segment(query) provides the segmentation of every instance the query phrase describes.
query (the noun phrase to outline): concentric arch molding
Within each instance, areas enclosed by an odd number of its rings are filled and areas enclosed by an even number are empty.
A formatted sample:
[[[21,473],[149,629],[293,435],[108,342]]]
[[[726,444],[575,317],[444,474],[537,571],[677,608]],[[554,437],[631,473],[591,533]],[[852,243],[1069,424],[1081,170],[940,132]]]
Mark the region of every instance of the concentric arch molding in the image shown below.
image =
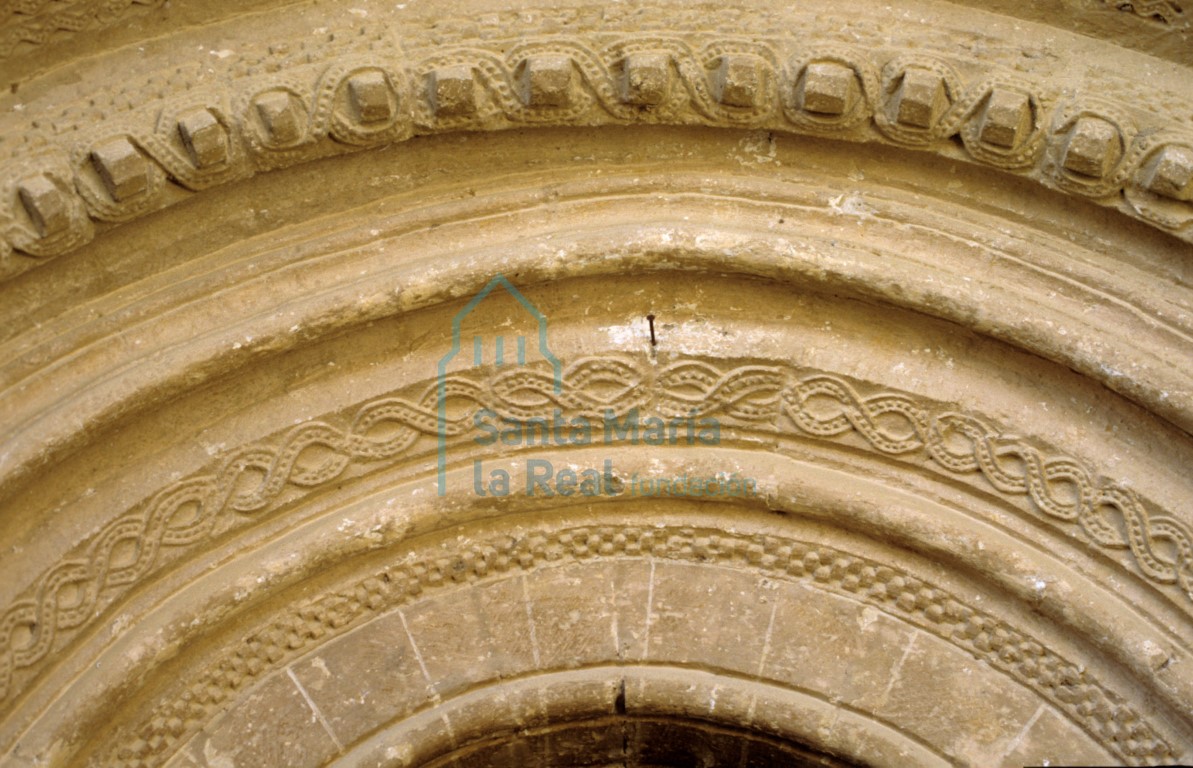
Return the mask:
[[[1179,2],[1145,2],[1116,18],[1124,30],[1167,24],[1154,52],[1110,31],[1094,8],[919,0],[847,8],[825,1],[720,5],[558,2],[512,9],[491,0],[240,3],[0,0],[0,613],[0,764],[213,766],[239,740],[246,765],[288,762],[275,751],[256,755],[237,722],[268,721],[254,706],[278,692],[295,718],[284,729],[337,748],[323,762],[406,759],[373,748],[417,730],[427,759],[448,760],[531,713],[477,715],[477,702],[570,685],[584,718],[553,714],[523,735],[540,743],[605,727],[687,728],[719,711],[717,738],[785,740],[834,755],[862,755],[817,739],[819,716],[856,725],[888,762],[1043,762],[1039,744],[1074,745],[1072,761],[1143,764],[1186,759],[1193,742],[1193,524],[1187,466],[1193,466],[1193,303],[1188,290],[1193,170],[1188,53],[1170,48],[1187,28]],[[470,438],[470,413],[624,415],[634,408],[664,416],[714,416],[724,427],[718,445],[626,445],[615,451],[618,475],[732,471],[756,477],[761,494],[747,499],[496,499],[469,493],[474,462],[601,464],[605,445],[479,446]],[[452,493],[435,496],[435,371],[457,311],[499,272],[511,279],[548,318],[567,382],[557,392],[542,367],[451,372],[444,444]],[[490,624],[494,659],[520,655],[524,663],[490,668],[428,654],[411,668],[411,708],[344,719],[331,710],[385,675],[345,675],[346,695],[330,702],[319,667],[370,633],[418,648],[429,623],[444,626],[443,650],[489,619],[488,598],[504,615]],[[802,668],[824,680],[767,677],[767,658],[843,649],[878,626],[895,634],[849,664],[805,657]],[[603,589],[612,586],[618,621],[593,635],[613,642],[586,659],[556,657],[576,619],[602,616]],[[961,723],[986,685],[1015,733]],[[938,686],[941,712],[888,709],[911,680]],[[761,689],[799,722],[760,716]],[[554,594],[572,589],[576,604],[547,622]],[[876,701],[843,700],[856,671]],[[830,615],[846,626],[831,642],[814,631]],[[709,654],[766,647],[753,661]],[[485,331],[509,319],[488,304]],[[70,16],[76,36],[49,33]],[[865,658],[889,660],[868,678]]]
[[[273,169],[434,133],[553,126],[691,125],[769,130],[916,149],[1032,179],[1049,188],[1112,208],[1189,241],[1193,236],[1193,141],[1180,106],[1193,99],[1183,68],[1087,38],[961,8],[872,10],[847,20],[810,6],[780,11],[759,7],[708,13],[684,8],[499,10],[478,2],[472,12],[427,19],[382,4],[366,4],[345,18],[334,17],[314,36],[306,26],[296,36],[286,10],[262,11],[247,34],[232,21],[204,30],[179,31],[175,49],[211,48],[201,63],[166,50],[129,66],[130,51],[114,51],[79,76],[125,71],[120,85],[50,86],[0,119],[0,133],[14,137],[5,150],[0,224],[3,271],[9,277],[88,242],[98,228],[146,215],[203,190]],[[946,43],[949,29],[980,41],[981,57]],[[937,16],[932,24],[909,20],[920,12]]]
[[[488,604],[482,625],[457,628],[464,637],[458,652],[474,660],[474,666],[432,662],[458,670],[447,679],[426,671],[426,661],[393,671],[410,701],[379,700],[372,729],[393,717],[417,737],[402,742],[426,750],[439,743],[466,744],[462,716],[447,722],[444,713],[462,693],[511,678],[547,674],[604,663],[617,665],[628,706],[649,697],[649,686],[636,682],[663,671],[656,666],[680,662],[692,675],[670,682],[698,693],[705,686],[717,687],[727,699],[720,717],[730,717],[735,706],[748,707],[748,696],[734,697],[734,675],[785,688],[793,682],[768,674],[767,653],[783,654],[782,640],[770,638],[776,615],[803,588],[843,598],[879,613],[981,661],[1043,701],[1124,764],[1159,764],[1182,754],[1124,699],[1026,631],[898,567],[816,542],[807,542],[772,533],[748,533],[752,523],[743,517],[741,533],[666,522],[665,515],[651,524],[578,525],[522,523],[489,539],[465,527],[447,532],[449,542],[470,541],[466,550],[433,544],[422,553],[415,545],[388,566],[332,592],[309,599],[221,649],[221,659],[206,670],[190,670],[173,697],[157,701],[134,732],[108,732],[102,740],[118,745],[91,758],[94,765],[160,766],[225,709],[225,702],[249,699],[272,678],[316,679],[346,654],[334,650],[338,640],[382,622],[402,630],[416,649],[420,600],[453,603],[452,592],[474,593]],[[614,648],[582,650],[580,659],[554,668],[567,644],[567,630],[540,623],[541,639],[524,625],[550,590],[527,588],[526,576],[570,570],[574,587],[593,596],[592,618],[571,631],[587,641],[595,634],[586,624],[600,624],[601,585],[616,595],[625,588],[617,576],[582,575],[588,569],[630,568],[650,575],[641,595],[620,597],[649,618],[639,627],[624,614],[613,622]],[[911,727],[848,700],[845,709],[869,730],[891,729],[898,749],[951,763],[975,760]],[[725,602],[687,623],[665,609],[664,572],[674,584],[723,584]],[[367,740],[371,726],[344,718],[336,745],[348,764],[380,756],[387,746],[384,738]],[[797,585],[751,611],[730,601],[742,571],[771,583]],[[800,720],[774,702],[758,705],[756,725],[762,733]],[[677,651],[666,639],[665,618],[684,630],[710,634],[709,643]],[[673,707],[694,715],[709,701],[697,695]],[[797,685],[790,691],[822,697],[842,695]],[[216,755],[231,746],[225,739],[216,751],[196,745],[194,755]],[[234,708],[225,715],[225,723],[253,717]],[[395,759],[391,751],[386,765],[422,764]],[[525,654],[535,662],[526,669],[515,659]],[[505,599],[524,596],[525,605],[506,605]],[[787,635],[792,649],[801,647],[801,637]],[[437,741],[426,729],[446,731]],[[660,620],[652,636],[651,617]]]
[[[1082,248],[1060,233],[990,219],[940,199],[925,207],[923,195],[869,188],[863,211],[842,215],[831,192],[847,175],[814,182],[798,172],[770,180],[701,165],[701,172],[635,174],[635,166],[570,184],[566,174],[513,179],[513,190],[471,199],[467,186],[424,208],[406,198],[323,216],[251,238],[221,242],[215,252],[145,273],[139,270],[207,240],[205,212],[160,223],[185,229],[178,239],[144,259],[135,227],[111,233],[98,260],[119,259],[109,270],[74,269],[59,281],[22,280],[12,305],[0,308],[10,323],[1,413],[17,437],[0,457],[0,494],[79,448],[79,438],[108,428],[129,414],[331,336],[435,306],[482,288],[496,267],[526,283],[647,273],[755,278],[792,292],[842,295],[938,317],[1078,371],[1188,432],[1193,431],[1193,375],[1177,364],[1193,345],[1193,312],[1179,282],[1180,251],[1136,261],[1130,238],[1095,228],[1092,236],[1120,247]],[[492,134],[456,152],[471,162],[509,149],[508,134]],[[738,142],[712,132],[712,146],[698,145],[696,152],[740,151]],[[339,160],[354,172],[366,172],[381,159],[359,156]],[[592,147],[571,131],[554,134],[556,141]],[[433,164],[454,146],[425,147]],[[239,190],[235,204],[250,204],[258,189]],[[321,180],[320,169],[304,165],[299,170]],[[83,280],[85,302],[69,288]],[[798,157],[798,147],[788,147],[783,161]],[[105,291],[111,279],[129,281]],[[943,188],[953,174],[936,178]],[[62,260],[46,270],[72,266]]]
[[[735,439],[783,454],[782,444],[793,440],[870,454],[905,471],[927,471],[949,483],[973,484],[978,493],[996,497],[1054,538],[1076,540],[1078,549],[1114,566],[1124,578],[1139,579],[1188,614],[1189,533],[1185,524],[1155,511],[1127,486],[1103,479],[1095,469],[937,402],[844,379],[838,375],[787,366],[682,357],[655,361],[624,354],[575,361],[564,373],[571,385],[556,396],[549,376],[541,369],[452,376],[447,383],[452,399],[461,409],[448,422],[454,451],[465,447],[463,432],[480,406],[518,418],[545,406],[558,406],[563,414],[601,418],[607,408],[623,417],[633,407],[666,416],[695,413],[721,419]],[[433,450],[435,385],[427,381],[336,415],[309,421],[274,437],[220,456],[210,471],[180,480],[115,520],[48,573],[4,614],[6,697],[34,682],[52,654],[68,653],[76,636],[88,633],[96,617],[107,616],[140,584],[154,582],[193,552],[288,509],[364,471],[392,464],[427,465]],[[1045,600],[1036,576],[1020,585],[1028,602]],[[783,509],[778,490],[764,483],[765,503]],[[1178,644],[1162,667],[1184,667]],[[1051,608],[1062,618],[1073,610],[1065,598]],[[1153,662],[1145,656],[1120,662],[1148,668]],[[1166,695],[1183,696],[1179,681]],[[1093,613],[1080,620],[1101,625]],[[1137,653],[1121,645],[1113,653]],[[1110,645],[1138,642],[1112,639]],[[159,733],[145,743],[160,743]]]
[[[804,762],[827,766],[845,764],[834,755],[849,755],[857,762],[880,763],[893,757],[922,765],[948,765],[940,754],[877,719],[838,709],[834,714],[841,726],[828,733],[811,726],[824,724],[831,705],[814,695],[717,672],[657,664],[600,666],[533,675],[479,687],[416,716],[392,723],[355,746],[340,760],[349,765],[372,761],[379,765],[421,765],[470,764],[470,758],[491,759],[494,752],[513,751],[525,764],[535,764],[534,756],[549,752],[534,742],[557,738],[558,731],[602,729],[608,736],[588,739],[584,756],[647,762],[652,757],[686,758],[698,764],[740,756],[761,764],[797,764]],[[661,748],[658,727],[679,727],[692,737],[687,747]],[[511,701],[495,717],[475,717],[476,704],[481,699]],[[566,697],[568,711],[561,717],[530,704],[533,696],[553,703]],[[752,734],[740,728],[742,723],[766,724]],[[718,703],[710,709],[704,696]],[[787,715],[769,719],[770,711]],[[709,730],[716,734],[709,746]],[[692,696],[675,696],[680,690]]]

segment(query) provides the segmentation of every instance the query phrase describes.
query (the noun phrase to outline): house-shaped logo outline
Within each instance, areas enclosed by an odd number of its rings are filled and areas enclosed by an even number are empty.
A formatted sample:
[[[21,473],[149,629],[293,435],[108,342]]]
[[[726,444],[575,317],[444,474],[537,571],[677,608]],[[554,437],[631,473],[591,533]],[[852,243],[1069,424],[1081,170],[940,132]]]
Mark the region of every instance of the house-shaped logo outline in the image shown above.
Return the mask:
[[[547,318],[501,274],[497,274],[469,302],[452,320],[452,348],[439,362],[437,369],[437,427],[438,445],[437,472],[438,496],[446,495],[446,441],[447,437],[446,394],[446,367],[460,351],[461,323],[496,287],[501,286],[525,309],[536,319],[538,332],[538,346],[540,354],[551,363],[553,370],[553,387],[556,394],[562,393],[562,367],[560,362],[550,351],[547,344]],[[519,355],[519,363],[524,364],[523,355]]]

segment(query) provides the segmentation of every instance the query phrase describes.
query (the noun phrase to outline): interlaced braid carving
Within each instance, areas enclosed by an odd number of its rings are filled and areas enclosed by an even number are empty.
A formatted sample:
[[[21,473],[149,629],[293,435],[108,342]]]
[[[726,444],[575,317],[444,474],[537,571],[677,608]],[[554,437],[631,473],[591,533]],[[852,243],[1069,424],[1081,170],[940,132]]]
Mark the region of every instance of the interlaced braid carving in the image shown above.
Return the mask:
[[[1122,0],[1103,0],[1104,4],[1113,5],[1118,11],[1131,12],[1140,17],[1153,19],[1165,24],[1173,24],[1178,22],[1185,12],[1177,0],[1133,0],[1129,3]]]
[[[470,429],[474,411],[482,407],[511,418],[544,417],[557,408],[566,416],[601,418],[608,410],[620,416],[637,407],[662,416],[716,417],[729,427],[797,432],[817,439],[847,439],[853,433],[879,453],[906,458],[926,457],[951,474],[978,473],[1003,495],[1027,498],[1046,523],[1077,527],[1096,547],[1128,551],[1139,571],[1156,585],[1176,585],[1193,600],[1193,535],[1183,521],[1150,516],[1137,495],[1123,485],[1101,481],[1074,459],[1049,455],[1022,439],[1003,434],[978,419],[903,393],[858,394],[857,386],[840,377],[775,365],[746,364],[724,368],[708,361],[682,358],[658,367],[628,356],[585,357],[565,368],[560,393],[546,369],[474,369],[449,376],[444,384],[449,409],[446,436],[457,439]],[[311,420],[273,440],[231,451],[212,471],[173,484],[108,526],[53,568],[0,616],[0,702],[12,697],[14,672],[24,668],[31,677],[59,638],[92,620],[129,587],[161,565],[163,549],[178,551],[265,512],[287,491],[300,493],[340,477],[352,464],[396,459],[437,431],[437,385],[431,384],[412,400],[389,396],[366,403],[338,426],[330,420]]]
[[[641,382],[641,376],[635,367],[618,360],[590,359],[572,367],[564,378],[567,383],[578,382],[579,386],[565,386],[560,393],[555,392],[553,377],[547,372],[530,369],[518,369],[496,375],[491,386],[493,396],[491,406],[494,411],[514,419],[524,420],[549,415],[554,407],[568,413],[600,419],[607,408],[620,415],[633,407],[644,405],[644,393],[638,386]]]
[[[658,385],[661,409],[667,416],[704,416],[718,413],[747,422],[772,421],[775,412],[779,395],[785,383],[785,377],[781,369],[761,366],[746,366],[734,369],[727,374],[706,363],[691,361],[668,366],[661,374]]]
[[[77,628],[103,608],[102,601],[116,598],[121,588],[136,582],[158,564],[161,547],[179,548],[208,537],[220,516],[257,513],[268,507],[289,485],[310,489],[338,477],[353,461],[375,461],[394,457],[406,451],[421,435],[436,434],[435,387],[429,387],[415,403],[393,398],[379,399],[362,406],[347,429],[316,421],[305,423],[286,433],[278,446],[254,445],[235,451],[223,461],[216,472],[183,481],[157,494],[139,509],[108,524],[77,557],[56,567],[43,577],[31,596],[12,605],[0,620],[0,701],[10,695],[13,670],[39,663],[52,648],[57,633]],[[481,393],[476,382],[455,378],[448,381],[449,398],[480,402]],[[446,432],[457,436],[467,427],[464,417],[450,419]]]
[[[786,413],[803,432],[822,437],[835,437],[854,431],[880,452],[896,455],[924,449],[930,458],[947,470],[960,474],[978,471],[1002,494],[1029,496],[1034,507],[1052,520],[1078,524],[1086,535],[1101,548],[1128,549],[1141,572],[1151,580],[1164,584],[1176,583],[1193,600],[1193,536],[1186,525],[1170,518],[1150,518],[1136,494],[1122,485],[1098,484],[1078,462],[1066,457],[1047,457],[1024,440],[1003,435],[974,417],[943,410],[933,414],[933,408],[907,396],[886,394],[863,398],[840,378],[820,375],[804,379],[783,396]],[[1163,559],[1157,551],[1157,541],[1165,541],[1175,556],[1172,560]],[[880,420],[895,414],[901,428],[882,426]]]
[[[1067,718],[1127,765],[1156,765],[1177,757],[1171,745],[1131,704],[1093,678],[1090,672],[1054,651],[1028,633],[942,589],[890,565],[820,544],[761,534],[754,535],[688,527],[623,526],[619,525],[530,530],[515,538],[469,539],[462,551],[411,552],[391,566],[291,611],[247,636],[213,666],[199,674],[180,696],[162,703],[144,725],[111,741],[117,745],[99,764],[121,768],[157,768],[225,704],[272,671],[375,615],[414,601],[436,590],[488,579],[499,579],[562,563],[591,561],[602,558],[646,558],[757,570],[777,579],[801,581],[810,587],[860,600],[971,653],[1052,703]]]
[[[828,376],[812,376],[798,383],[784,398],[787,413],[801,429],[814,435],[825,437],[836,436],[854,429],[882,452],[892,454],[906,453],[923,447],[926,428],[924,411],[911,398],[900,395],[885,395],[862,399],[842,380]],[[890,426],[882,426],[879,419],[894,414],[906,429],[900,431]],[[826,400],[830,410],[825,411],[816,404]]]
[[[956,472],[980,471],[993,486],[1004,493],[1028,495],[1035,507],[1053,519],[1076,524],[1099,546],[1116,549],[1129,549],[1137,566],[1151,580],[1166,584],[1177,583],[1185,594],[1193,599],[1193,537],[1187,527],[1170,518],[1150,518],[1136,494],[1122,486],[1097,484],[1083,467],[1069,458],[1048,458],[1022,440],[1000,436],[995,430],[975,418],[954,413],[944,413],[933,419],[928,448],[930,456],[944,467]],[[1155,550],[1158,539],[1171,544],[1176,557],[1173,561],[1163,560]]]

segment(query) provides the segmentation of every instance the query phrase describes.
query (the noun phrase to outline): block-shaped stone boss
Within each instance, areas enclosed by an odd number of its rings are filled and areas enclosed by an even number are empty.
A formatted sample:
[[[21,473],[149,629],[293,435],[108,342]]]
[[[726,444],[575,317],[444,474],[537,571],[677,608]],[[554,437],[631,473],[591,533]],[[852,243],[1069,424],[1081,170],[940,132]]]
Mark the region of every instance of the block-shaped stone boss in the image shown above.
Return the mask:
[[[473,114],[477,111],[476,85],[472,68],[466,65],[456,65],[433,70],[429,76],[430,96],[432,108],[437,116],[449,117]]]
[[[178,122],[178,131],[192,163],[199,168],[206,168],[221,165],[228,160],[228,142],[227,133],[223,126],[209,110],[201,109],[181,115]]]
[[[92,163],[110,196],[119,202],[133,197],[147,190],[149,169],[146,159],[134,145],[126,138],[118,138],[96,146],[91,151],[90,155]]]
[[[722,105],[734,107],[748,108],[756,106],[760,99],[760,94],[763,83],[763,75],[760,63],[754,56],[732,54],[721,57],[718,65],[713,74],[712,83],[713,97]]]
[[[980,121],[978,132],[980,140],[985,144],[1008,149],[1018,146],[1032,130],[1032,111],[1029,97],[1025,94],[1017,91],[999,88],[992,91],[988,97]]]
[[[1193,200],[1193,149],[1183,146],[1171,145],[1163,148],[1145,167],[1143,182],[1147,189],[1156,194],[1180,200]]]
[[[376,123],[388,120],[393,116],[393,106],[391,102],[391,92],[385,76],[381,71],[368,71],[355,73],[349,78],[347,86],[350,101],[357,118],[361,123]]]
[[[562,55],[544,54],[528,57],[521,66],[520,81],[521,96],[524,104],[531,107],[565,107],[571,103],[574,74],[574,66],[570,57]]]
[[[931,128],[947,110],[950,105],[947,89],[944,79],[939,73],[924,69],[910,68],[903,73],[896,89],[891,98],[892,116],[896,123],[913,128]]]
[[[37,230],[39,235],[43,237],[55,234],[66,229],[69,224],[69,214],[68,203],[64,193],[47,176],[39,175],[21,181],[18,186],[19,197],[25,209]]]
[[[852,68],[840,63],[839,62],[813,62],[804,69],[797,87],[797,102],[804,111],[831,116],[838,116],[846,114],[853,108],[860,94],[860,88],[856,74]]]
[[[305,129],[305,116],[294,98],[286,91],[269,91],[258,96],[255,101],[255,108],[267,135],[267,142],[275,146],[283,146],[295,143],[302,137]]]
[[[1104,177],[1117,163],[1121,155],[1121,144],[1118,129],[1108,121],[1094,116],[1082,116],[1075,122],[1069,135],[1064,150],[1063,165],[1067,170],[1082,175],[1095,178]]]
[[[644,106],[661,104],[666,98],[671,84],[671,58],[669,54],[656,52],[636,52],[627,55],[623,62],[623,70],[620,82],[620,96],[623,103]]]

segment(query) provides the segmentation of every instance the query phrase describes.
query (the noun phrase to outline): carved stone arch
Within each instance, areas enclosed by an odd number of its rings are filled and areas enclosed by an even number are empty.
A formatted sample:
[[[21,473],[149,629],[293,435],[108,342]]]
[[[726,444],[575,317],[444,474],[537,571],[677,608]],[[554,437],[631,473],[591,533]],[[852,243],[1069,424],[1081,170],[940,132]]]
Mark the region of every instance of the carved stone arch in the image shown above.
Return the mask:
[[[0,99],[0,360],[0,764],[17,766],[510,765],[1162,764],[1188,760],[1193,744],[1193,558],[1189,247],[1193,227],[1188,20],[1177,2],[1041,10],[1013,2],[693,6],[461,3],[429,9],[392,5],[77,3],[0,4],[0,52],[11,86]],[[488,485],[495,469],[510,473],[509,494]]]

